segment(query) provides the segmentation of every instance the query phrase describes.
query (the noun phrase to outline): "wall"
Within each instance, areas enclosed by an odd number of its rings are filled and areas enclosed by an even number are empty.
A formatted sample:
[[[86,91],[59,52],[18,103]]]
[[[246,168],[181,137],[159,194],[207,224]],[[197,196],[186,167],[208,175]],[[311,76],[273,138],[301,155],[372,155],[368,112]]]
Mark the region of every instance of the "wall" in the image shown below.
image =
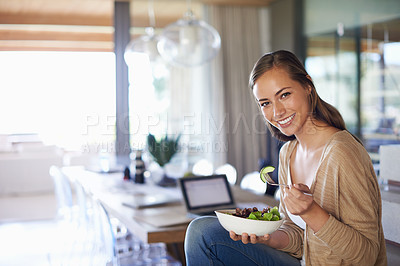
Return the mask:
[[[271,46],[272,50],[282,50],[280,49],[288,50],[294,52],[302,61],[304,58],[304,43],[302,38],[303,26],[302,22],[303,6],[303,0],[282,0],[278,1],[274,1],[270,6],[271,22]]]
[[[398,17],[400,13],[400,0],[327,0],[323,1],[317,0],[304,0],[305,20],[305,24],[304,28],[306,36],[310,36],[327,32],[335,31],[338,21],[344,24],[345,27],[351,28],[357,26],[386,21]]]

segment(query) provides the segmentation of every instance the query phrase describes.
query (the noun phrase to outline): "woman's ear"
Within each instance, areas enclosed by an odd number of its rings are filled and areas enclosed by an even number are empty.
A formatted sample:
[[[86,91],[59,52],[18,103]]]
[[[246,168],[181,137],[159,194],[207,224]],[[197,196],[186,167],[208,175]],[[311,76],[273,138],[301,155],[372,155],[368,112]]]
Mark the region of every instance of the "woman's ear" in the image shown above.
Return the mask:
[[[311,94],[312,90],[312,86],[310,84],[309,86],[308,84],[307,89],[308,94]],[[313,82],[310,76],[308,75],[306,75],[307,79],[308,79],[312,82],[311,83]]]

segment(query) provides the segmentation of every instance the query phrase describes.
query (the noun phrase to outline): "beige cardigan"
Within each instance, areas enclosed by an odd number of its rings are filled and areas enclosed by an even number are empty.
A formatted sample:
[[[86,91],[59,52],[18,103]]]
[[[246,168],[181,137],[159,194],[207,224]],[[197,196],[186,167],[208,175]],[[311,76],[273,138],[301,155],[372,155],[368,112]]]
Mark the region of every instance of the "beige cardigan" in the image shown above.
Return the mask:
[[[369,155],[361,144],[355,140],[351,134],[346,131],[340,131],[333,135],[323,152],[311,189],[315,202],[329,213],[330,217],[324,226],[316,234],[307,225],[304,231],[288,218],[280,229],[288,234],[290,240],[288,246],[282,250],[289,253],[298,258],[302,258],[306,265],[387,265],[386,249],[381,220],[382,216],[381,198],[378,184]],[[296,139],[285,144],[280,151],[279,182],[286,184],[288,175],[290,157],[297,143]],[[281,200],[280,209],[287,216],[285,204]]]

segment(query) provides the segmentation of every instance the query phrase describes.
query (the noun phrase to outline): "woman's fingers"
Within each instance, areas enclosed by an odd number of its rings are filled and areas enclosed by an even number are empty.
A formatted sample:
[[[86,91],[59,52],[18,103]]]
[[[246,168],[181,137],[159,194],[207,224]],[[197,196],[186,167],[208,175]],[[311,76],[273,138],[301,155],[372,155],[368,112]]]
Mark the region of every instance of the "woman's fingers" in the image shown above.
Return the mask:
[[[253,240],[254,241],[258,241],[253,237],[257,237],[254,235],[250,236],[246,233],[241,234],[243,235],[238,235],[232,231],[230,231],[229,234],[231,239],[235,241],[239,241],[241,240],[244,244],[253,243]],[[257,242],[254,242],[255,243]]]
[[[304,194],[302,195],[312,196],[311,190],[310,189],[307,185],[299,183],[300,184],[294,184],[293,187],[297,189],[301,192]]]
[[[304,214],[307,210],[309,210],[313,202],[313,197],[310,190],[307,185],[301,184],[296,184],[289,188],[285,188],[284,192],[284,196],[283,199],[287,208],[291,213],[296,215],[300,215]]]
[[[243,233],[242,235],[237,235],[235,232],[231,231],[229,233],[231,239],[235,241],[239,241],[240,240],[245,244],[249,243],[250,238],[247,233]]]
[[[257,236],[255,234],[251,234],[250,237],[250,241],[253,245],[254,244],[258,243]]]
[[[308,186],[304,184],[300,183],[298,184],[294,184],[293,187],[301,191],[302,192],[307,193],[311,193],[311,192]]]
[[[235,241],[241,240],[241,236],[240,236],[236,234],[232,231],[230,231],[229,234],[230,234],[230,238]]]
[[[242,238],[241,238],[243,243],[246,244],[250,243],[249,242],[249,235],[246,233],[242,233]]]
[[[285,196],[289,196],[289,195],[295,199],[302,200],[307,199],[303,196],[311,197],[309,196],[313,197],[312,196],[311,192],[308,186],[303,184],[295,184],[292,186],[284,189],[284,192]]]
[[[230,231],[229,234],[231,239],[235,241],[241,241],[245,244],[251,243],[254,244],[268,241],[270,239],[270,235],[268,234],[258,237],[254,234],[251,234],[250,236],[246,233],[241,234],[243,235],[238,235],[232,231]]]

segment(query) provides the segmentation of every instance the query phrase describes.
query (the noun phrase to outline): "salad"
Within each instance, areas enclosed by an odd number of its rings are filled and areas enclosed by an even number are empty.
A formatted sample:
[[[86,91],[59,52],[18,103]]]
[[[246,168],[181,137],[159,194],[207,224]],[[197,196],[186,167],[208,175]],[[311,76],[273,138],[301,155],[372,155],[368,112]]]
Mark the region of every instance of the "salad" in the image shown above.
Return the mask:
[[[259,211],[257,207],[240,209],[241,208],[236,208],[235,212],[231,215],[248,219],[256,220],[273,221],[277,221],[281,220],[281,217],[277,206],[276,206],[272,208],[269,208],[271,207],[265,208],[264,207],[262,211]]]

